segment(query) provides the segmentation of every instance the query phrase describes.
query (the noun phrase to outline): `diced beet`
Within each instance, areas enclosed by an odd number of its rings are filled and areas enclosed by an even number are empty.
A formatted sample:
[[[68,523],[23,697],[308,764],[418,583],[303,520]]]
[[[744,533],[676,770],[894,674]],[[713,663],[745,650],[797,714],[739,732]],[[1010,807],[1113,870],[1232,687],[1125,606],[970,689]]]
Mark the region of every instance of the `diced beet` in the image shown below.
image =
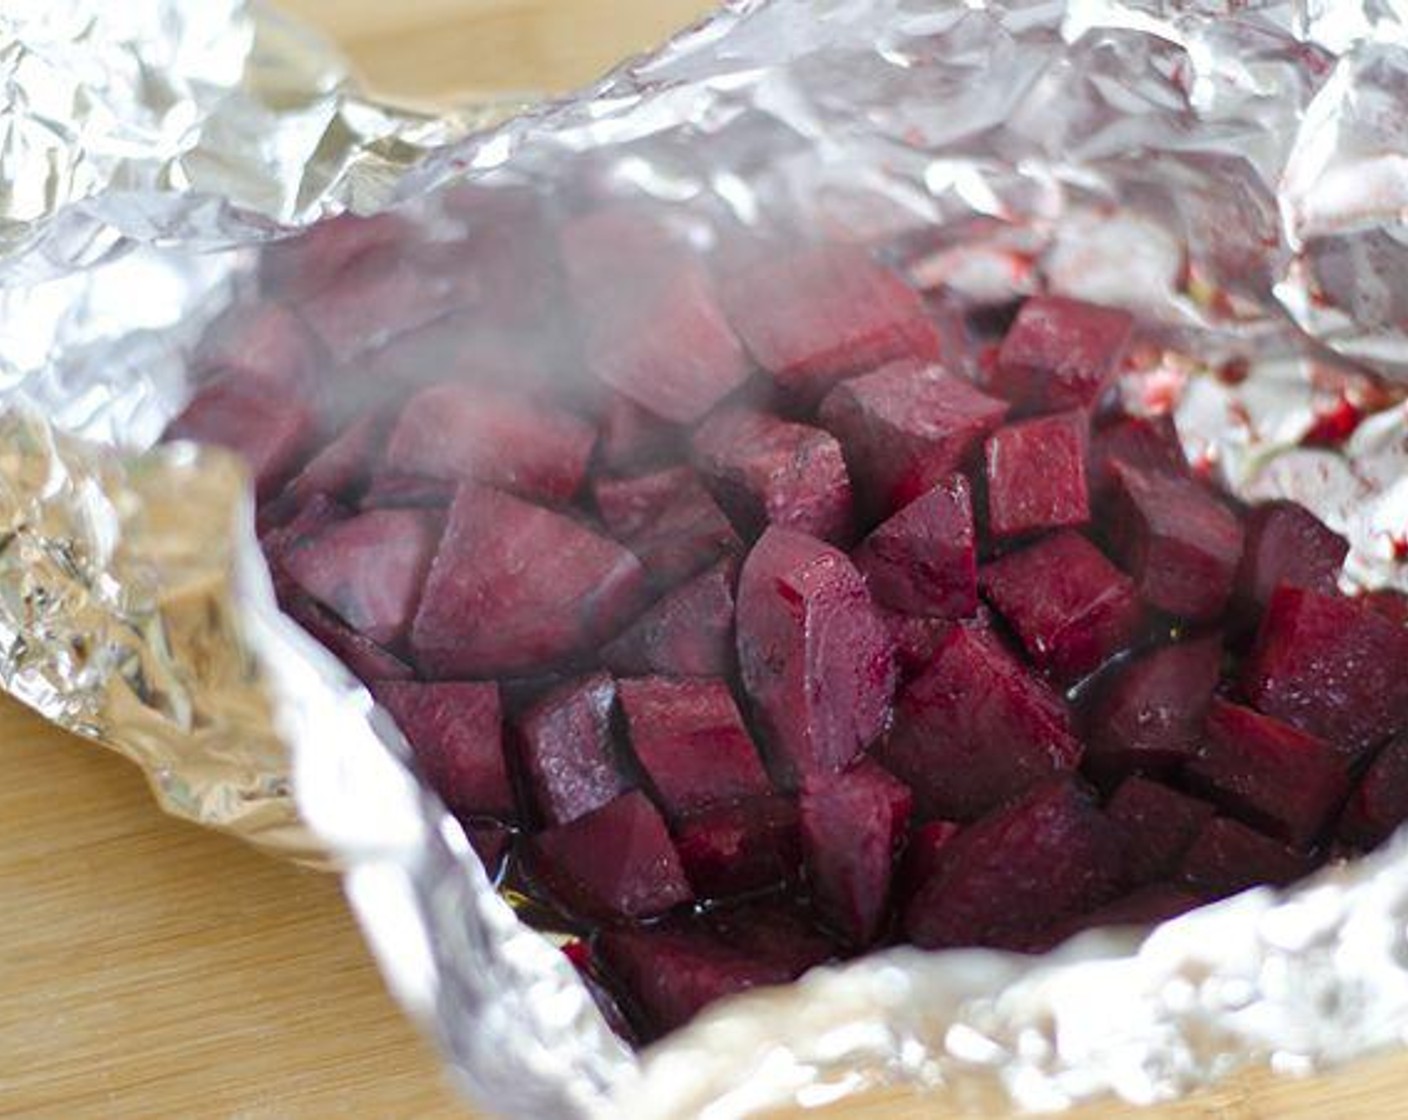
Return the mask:
[[[502,869],[511,839],[511,833],[504,826],[496,824],[477,824],[467,827],[466,833],[472,847],[478,856],[490,881],[496,879]]]
[[[1114,483],[1114,464],[1121,463],[1147,473],[1160,473],[1175,477],[1188,477],[1189,468],[1174,418],[1169,413],[1150,417],[1122,416],[1094,430],[1091,435],[1087,475],[1092,496],[1101,500]]]
[[[1360,601],[1371,610],[1401,627],[1408,627],[1408,595],[1393,588],[1382,588],[1364,592],[1360,597]]]
[[[1170,883],[1157,883],[1146,886],[1087,913],[1068,918],[1040,932],[1021,947],[1029,952],[1046,952],[1076,935],[1091,929],[1110,927],[1152,926],[1180,916],[1203,904],[1203,900],[1189,891]]]
[[[838,544],[848,543],[854,532],[854,515],[851,485],[840,444],[826,431],[744,407],[720,410],[699,426],[693,438],[694,459],[711,489],[740,531],[750,539],[771,525],[802,532]]]
[[[1242,688],[1255,708],[1332,743],[1354,758],[1408,725],[1408,631],[1355,601],[1284,584],[1272,593],[1253,650],[1243,669]]]
[[[220,372],[243,381],[253,380],[280,394],[305,392],[313,388],[325,360],[317,340],[298,316],[284,306],[263,301],[250,306],[237,306],[226,312],[209,327],[198,345],[192,365],[197,372]]]
[[[686,817],[677,828],[676,845],[683,867],[697,897],[718,898],[765,889],[797,879],[801,858],[797,803],[775,794],[709,808]]]
[[[879,264],[861,249],[841,244],[761,256],[729,274],[720,288],[728,318],[755,359],[789,396],[803,403],[815,402],[838,380],[904,357],[933,360],[940,356],[941,336],[925,311],[921,298],[893,271]]]
[[[679,450],[686,445],[686,436],[681,428],[656,416],[623,394],[609,391],[600,422],[599,452],[602,464],[610,470],[627,472],[644,467],[658,465],[677,456]]]
[[[674,818],[710,807],[772,792],[771,787],[755,747],[725,681],[715,679],[647,677],[619,681],[618,692],[634,753],[659,795],[663,809]]]
[[[281,565],[289,554],[333,525],[347,518],[350,514],[346,507],[329,495],[322,493],[312,493],[297,509],[291,518],[262,534],[260,538],[261,548],[271,565]]]
[[[922,495],[877,527],[854,551],[853,557],[878,604],[907,614],[948,618],[971,617],[977,606],[976,542],[969,486],[964,475],[953,475]]]
[[[1286,846],[1239,822],[1218,816],[1210,821],[1185,855],[1180,866],[1179,880],[1206,900],[1221,899],[1258,885],[1284,886],[1308,874],[1314,865],[1310,857]]]
[[[379,681],[393,681],[408,680],[414,676],[412,669],[398,658],[365,636],[347,627],[284,576],[281,581],[276,580],[276,588],[280,588],[279,602],[284,611],[342,662],[355,677],[369,685]]]
[[[362,509],[389,508],[412,508],[445,509],[453,500],[459,487],[453,481],[382,471],[374,474],[360,502]]]
[[[1049,529],[1087,524],[1091,516],[1086,473],[1088,419],[1078,410],[1005,425],[989,436],[984,447],[988,527],[996,538],[1006,540]]]
[[[501,709],[497,685],[491,682],[453,682],[430,684],[415,682],[386,682],[373,686],[374,698],[392,715],[412,749],[418,767],[452,812],[461,817],[487,816],[510,820],[515,814],[515,804],[502,741]]]
[[[1003,340],[990,380],[990,388],[1024,411],[1053,411],[1093,406],[1114,379],[1133,332],[1133,319],[1127,312],[1056,296],[1027,299]]]
[[[384,462],[387,470],[407,474],[476,481],[508,490],[528,498],[556,503],[569,501],[581,485],[596,436],[591,426],[564,410],[536,403],[510,392],[452,384],[426,388],[408,401],[388,440]]]
[[[813,910],[792,894],[774,894],[743,900],[730,900],[724,905],[711,907],[705,917],[709,928],[731,946],[747,955],[776,963],[794,978],[811,968],[837,958],[837,946],[820,928]]]
[[[1220,674],[1222,651],[1220,639],[1215,636],[1161,646],[1123,663],[1097,685],[1084,721],[1087,734],[1086,767],[1104,781],[1131,772],[1168,772],[1193,755],[1201,741],[1202,723]]]
[[[565,516],[491,489],[467,485],[457,494],[411,630],[411,648],[422,671],[435,677],[510,674],[549,666],[594,645],[619,629],[640,605],[645,575],[633,554]]]
[[[1235,603],[1245,621],[1253,626],[1278,584],[1288,583],[1326,594],[1337,592],[1337,580],[1349,547],[1347,540],[1330,529],[1305,507],[1291,501],[1273,501],[1254,507],[1244,518],[1245,544],[1237,576]]]
[[[1337,838],[1366,852],[1387,840],[1408,817],[1408,734],[1399,734],[1380,751],[1347,801],[1337,828]]]
[[[1296,847],[1306,847],[1316,838],[1347,792],[1349,779],[1344,759],[1331,745],[1271,717],[1215,698],[1206,719],[1204,742],[1196,757],[1184,767],[1185,778],[1232,814],[1242,818],[1272,836]]]
[[[690,467],[677,467],[633,478],[596,480],[593,493],[604,524],[613,537],[627,545],[642,562],[656,587],[671,587],[707,568],[721,557],[742,553],[742,545],[731,524]]]
[[[1044,928],[1065,917],[1087,911],[1109,900],[1119,890],[1122,857],[1120,832],[1082,787],[1067,777],[1046,782],[963,831],[945,847],[934,873],[919,889],[904,911],[904,927],[911,941],[923,948],[1005,944]]]
[[[967,381],[940,368],[903,360],[840,384],[828,394],[819,411],[819,421],[840,440],[856,484],[869,510],[881,517],[897,511],[961,468],[991,430],[1000,425],[1008,410],[1007,404],[984,394]]]
[[[887,911],[894,860],[905,838],[911,806],[910,790],[875,764],[866,760],[844,774],[820,776],[806,785],[799,800],[803,851],[814,902],[832,926],[855,946],[869,945],[880,934]]]
[[[946,639],[952,627],[959,624],[952,620],[923,617],[882,611],[882,618],[893,643],[895,660],[900,679],[906,681],[921,673],[929,664]]]
[[[547,825],[563,825],[603,806],[632,787],[617,758],[611,726],[616,697],[615,682],[602,672],[564,684],[538,700],[515,721],[523,770],[537,810]]]
[[[664,675],[718,678],[728,673],[733,663],[733,624],[734,614],[733,583],[734,561],[723,561],[664,596],[602,650],[602,663],[620,675]]]
[[[584,342],[588,366],[599,379],[662,418],[677,423],[693,423],[746,379],[751,369],[747,357],[720,309],[712,278],[692,250],[651,229],[649,217],[614,208],[573,220],[562,232],[562,252]]]
[[[411,227],[404,217],[389,212],[366,217],[347,214],[319,221],[297,236],[266,245],[261,254],[259,265],[260,284],[264,292],[290,299],[306,298],[335,280],[347,266],[371,250],[403,240],[411,234]]]
[[[1082,747],[1072,733],[1065,703],[986,630],[957,625],[952,628],[927,669],[899,690],[891,734],[873,750],[875,757],[913,789],[920,819],[942,818],[969,822],[1056,773],[1077,767]]]
[[[534,835],[529,845],[533,873],[556,901],[572,912],[595,918],[643,918],[661,914],[677,905],[691,901],[693,896],[664,822],[648,798],[639,791],[631,791],[586,815]]]
[[[353,421],[309,461],[289,485],[287,493],[298,503],[306,502],[317,492],[345,498],[365,481],[369,475],[382,434],[381,416],[371,413]]]
[[[843,553],[813,538],[784,529],[768,528],[744,563],[739,584],[736,628],[741,680],[765,730],[774,771],[793,786],[808,775],[841,770],[881,732],[887,723],[894,684],[894,669],[890,639],[858,571]]]
[[[1033,663],[1064,681],[1073,681],[1089,673],[1132,642],[1141,628],[1143,609],[1129,577],[1120,571],[1088,540],[1072,530],[1063,530],[984,566],[978,580],[986,598],[1015,631]]]
[[[903,853],[896,877],[895,891],[897,899],[903,904],[930,878],[938,866],[946,847],[962,830],[962,826],[952,821],[931,821],[913,829]]]
[[[1132,885],[1141,885],[1165,879],[1175,873],[1183,856],[1216,812],[1212,805],[1145,778],[1132,775],[1121,784],[1108,803],[1107,812],[1111,819],[1125,827],[1125,861],[1126,881]]]
[[[1145,472],[1116,463],[1108,519],[1112,546],[1123,567],[1134,577],[1140,594],[1147,602],[1171,614],[1198,622],[1217,618],[1229,600],[1242,550],[1242,528],[1236,516],[1212,493],[1193,481]]]
[[[393,644],[403,636],[412,619],[436,542],[436,528],[424,513],[401,510],[373,510],[329,526],[284,556],[282,563],[289,576],[351,626],[379,644]]]

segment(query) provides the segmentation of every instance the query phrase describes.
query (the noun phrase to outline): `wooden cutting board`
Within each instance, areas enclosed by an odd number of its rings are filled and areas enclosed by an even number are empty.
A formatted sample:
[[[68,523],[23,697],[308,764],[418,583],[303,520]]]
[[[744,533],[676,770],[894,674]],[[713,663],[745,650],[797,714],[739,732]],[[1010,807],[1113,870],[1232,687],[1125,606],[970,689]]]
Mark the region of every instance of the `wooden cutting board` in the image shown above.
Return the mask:
[[[436,1058],[388,1000],[333,878],[296,869],[158,813],[135,768],[91,745],[69,738],[12,703],[0,701],[0,1117],[273,1120],[462,1118],[468,1115],[443,1080]],[[586,80],[623,54],[645,47],[708,8],[699,0],[286,0],[286,6],[339,38],[373,82],[383,90],[423,99],[477,90],[564,89]],[[1084,1120],[1167,1120],[1190,1117],[1367,1120],[1408,1115],[1408,1059],[1392,1056],[1310,1082],[1248,1076],[1213,1093],[1159,1111],[1114,1107],[1080,1111]],[[884,1095],[828,1111],[828,1115],[896,1119],[938,1116],[924,1102]]]

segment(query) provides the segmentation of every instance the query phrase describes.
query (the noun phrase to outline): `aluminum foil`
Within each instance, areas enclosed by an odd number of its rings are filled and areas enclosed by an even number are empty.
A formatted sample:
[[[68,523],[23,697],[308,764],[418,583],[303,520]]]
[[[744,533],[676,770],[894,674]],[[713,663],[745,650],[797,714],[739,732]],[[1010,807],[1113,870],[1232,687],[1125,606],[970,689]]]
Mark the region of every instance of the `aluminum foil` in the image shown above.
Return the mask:
[[[900,244],[915,282],[984,301],[1046,287],[1133,307],[1150,342],[1127,385],[1133,404],[1175,402],[1190,449],[1239,494],[1296,496],[1352,539],[1349,583],[1408,587],[1408,434],[1400,386],[1408,375],[1408,7],[1399,0],[1112,2],[1105,0],[755,0],[740,3],[578,95],[474,132],[486,119],[409,116],[361,97],[317,40],[237,0],[149,0],[123,5],[35,0],[0,14],[0,54],[7,66],[0,240],[0,681],[40,712],[139,761],[167,809],[301,856],[332,855],[393,990],[440,1041],[452,1069],[478,1102],[506,1116],[743,1116],[785,1103],[817,1105],[878,1084],[908,1084],[970,1109],[1049,1108],[1112,1094],[1136,1102],[1171,1098],[1250,1063],[1295,1075],[1408,1041],[1408,841],[1283,893],[1260,889],[1140,935],[1089,933],[1047,958],[895,950],[725,1002],[639,1056],[612,1037],[566,961],[492,890],[458,826],[407,771],[405,743],[346,672],[276,609],[240,472],[226,455],[151,445],[189,392],[185,357],[200,328],[245,285],[255,242],[337,210],[417,197],[448,180],[508,173],[550,190],[651,198],[770,231]],[[1368,416],[1339,444],[1308,446],[1306,438],[1346,411]]]

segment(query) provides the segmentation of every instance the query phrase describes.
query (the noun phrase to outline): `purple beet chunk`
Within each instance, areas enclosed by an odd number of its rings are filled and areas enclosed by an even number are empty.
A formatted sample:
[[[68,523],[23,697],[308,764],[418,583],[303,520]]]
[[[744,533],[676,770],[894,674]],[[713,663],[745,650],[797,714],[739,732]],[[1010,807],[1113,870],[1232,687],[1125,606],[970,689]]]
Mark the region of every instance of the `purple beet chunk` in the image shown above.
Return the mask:
[[[601,463],[609,470],[627,473],[646,467],[657,466],[676,458],[688,439],[682,428],[656,416],[623,394],[608,391],[608,395],[600,416],[599,454]]]
[[[523,497],[557,503],[569,501],[581,486],[596,437],[592,428],[578,417],[556,408],[534,402],[513,393],[447,383],[425,389],[408,401],[388,439],[384,462],[385,469],[400,473],[480,482],[517,493]]]
[[[931,821],[913,829],[900,862],[895,883],[895,896],[901,905],[905,904],[936,870],[948,845],[962,830],[962,826],[952,821]]]
[[[1196,621],[1209,621],[1219,616],[1229,601],[1242,551],[1243,533],[1237,517],[1209,490],[1190,480],[1150,473],[1116,463],[1107,519],[1115,556],[1135,580],[1140,595],[1153,606],[1176,616]]]
[[[414,675],[412,669],[398,658],[365,636],[347,627],[284,576],[276,580],[281,607],[288,615],[343,663],[351,673],[364,683],[370,685],[376,682],[410,680]]]
[[[321,366],[326,363],[317,340],[298,316],[287,308],[276,303],[263,302],[252,305],[236,305],[209,326],[197,347],[192,365],[197,372],[218,371],[244,381],[255,381],[277,393],[286,394],[309,391],[316,384]]]
[[[1330,529],[1305,507],[1291,501],[1273,501],[1255,507],[1244,517],[1245,543],[1237,575],[1235,604],[1244,621],[1254,625],[1278,584],[1287,583],[1325,594],[1336,594],[1338,577],[1349,548],[1347,540]]]
[[[1196,757],[1183,768],[1186,781],[1202,790],[1228,813],[1242,818],[1277,839],[1296,847],[1306,847],[1317,837],[1348,791],[1349,777],[1343,756],[1327,743],[1275,719],[1215,698],[1206,719],[1204,742]]]
[[[1008,410],[1007,403],[985,395],[965,379],[918,362],[902,360],[836,386],[821,404],[818,421],[840,439],[858,489],[868,508],[880,517],[894,513],[960,469],[986,436],[1001,423]]]
[[[880,933],[887,914],[894,860],[905,839],[912,802],[909,789],[872,762],[865,760],[845,774],[820,776],[802,789],[800,808],[803,852],[814,902],[827,921],[853,945],[868,946]]]
[[[1066,917],[1087,911],[1110,899],[1120,888],[1122,855],[1120,830],[1101,812],[1085,789],[1067,777],[1046,782],[963,831],[946,846],[936,869],[905,908],[904,927],[911,942],[926,949],[975,945],[999,946],[1015,942]]]
[[[410,745],[418,768],[455,815],[463,817],[486,816],[512,820],[516,809],[503,747],[500,700],[497,685],[491,682],[459,682],[428,684],[416,682],[387,682],[373,687],[374,698],[391,714]]]
[[[602,663],[618,674],[632,676],[656,674],[669,676],[718,677],[728,674],[733,662],[733,622],[734,614],[733,583],[734,561],[725,560],[665,595],[600,652]]]
[[[1400,627],[1408,627],[1408,595],[1393,588],[1381,588],[1365,592],[1360,597],[1360,601],[1367,607]]]
[[[381,471],[373,475],[359,503],[362,509],[402,508],[446,509],[453,500],[459,487],[449,480]]]
[[[953,475],[926,492],[877,527],[851,554],[879,605],[907,614],[945,618],[971,617],[977,606],[976,542],[969,486],[964,475]]]
[[[697,897],[719,898],[761,890],[795,880],[802,860],[797,804],[790,799],[775,794],[714,807],[687,816],[677,828],[676,846],[686,874]]]
[[[694,459],[712,491],[740,531],[751,539],[769,525],[794,530],[838,544],[847,544],[853,536],[855,523],[851,485],[840,443],[825,431],[743,406],[717,411],[696,430],[692,443]]]
[[[638,790],[624,794],[593,812],[535,835],[528,844],[533,874],[559,904],[573,913],[600,919],[652,917],[694,899],[664,822],[648,798]]]
[[[1201,741],[1203,720],[1219,678],[1222,657],[1221,640],[1215,636],[1158,647],[1116,668],[1095,690],[1084,721],[1087,731],[1086,767],[1103,781],[1135,771],[1160,773],[1172,770],[1193,755]]]
[[[502,869],[512,836],[508,829],[498,824],[478,824],[467,827],[466,834],[471,846],[480,860],[491,882],[498,877]]]
[[[788,396],[802,403],[815,403],[837,380],[900,359],[936,360],[940,355],[941,337],[918,296],[895,272],[881,265],[859,248],[836,244],[759,257],[728,275],[720,288],[729,319],[752,355]]]
[[[772,787],[726,683],[716,679],[676,679],[649,677],[619,681],[619,699],[635,755],[659,795],[661,807],[675,819],[712,806],[770,793]]]
[[[741,680],[766,734],[774,771],[793,787],[807,776],[844,769],[884,728],[889,715],[895,677],[890,637],[870,598],[862,577],[844,554],[816,539],[783,529],[767,529],[744,563],[739,584],[736,628]]]
[[[317,492],[345,498],[367,481],[380,441],[383,427],[380,416],[369,414],[352,422],[308,462],[288,486],[287,493],[298,503],[306,502]]]
[[[411,630],[411,649],[422,671],[434,677],[514,674],[549,667],[592,646],[616,631],[639,608],[645,577],[637,558],[617,544],[596,534],[570,518],[494,490],[466,484],[456,497]]]
[[[409,237],[412,229],[404,217],[389,212],[367,217],[346,214],[318,222],[297,236],[265,245],[260,257],[259,274],[262,291],[288,299],[303,299],[331,284],[347,267],[370,251]]]
[[[901,681],[911,680],[926,669],[946,640],[951,629],[957,624],[953,620],[923,617],[882,611],[882,617],[893,644],[897,670]]]
[[[1366,852],[1387,840],[1408,817],[1408,735],[1400,734],[1388,743],[1373,761],[1347,802],[1337,827],[1337,839]]]
[[[615,683],[606,674],[598,673],[562,685],[537,701],[515,721],[522,769],[538,813],[549,826],[564,825],[606,805],[632,787],[620,765],[614,744],[611,724],[616,695]]]
[[[593,491],[602,521],[612,536],[626,545],[641,561],[656,587],[671,587],[705,569],[720,558],[741,553],[743,546],[729,521],[690,467],[678,467],[626,479],[597,479]]]
[[[1242,689],[1255,708],[1332,743],[1353,758],[1408,726],[1408,631],[1356,601],[1283,584],[1270,598],[1253,650],[1243,668]]]
[[[1171,883],[1155,883],[1144,887],[1087,913],[1066,919],[1039,933],[1021,948],[1034,952],[1044,952],[1087,930],[1112,927],[1150,927],[1178,917],[1203,904],[1203,900],[1189,891]]]
[[[750,956],[776,963],[795,978],[811,968],[836,958],[839,948],[822,930],[811,907],[790,893],[774,893],[759,897],[730,901],[725,905],[711,907],[705,917],[709,928],[734,948]]]
[[[995,538],[1006,540],[1049,529],[1085,525],[1091,518],[1086,472],[1088,418],[1077,410],[1006,425],[989,436],[984,447],[988,526]]]
[[[1258,885],[1284,886],[1308,874],[1314,868],[1314,861],[1307,855],[1290,848],[1239,822],[1219,816],[1210,821],[1184,856],[1179,869],[1179,880],[1204,899],[1211,901],[1227,897]]]
[[[562,232],[562,251],[589,367],[600,380],[663,419],[677,423],[694,423],[747,378],[750,368],[747,357],[720,309],[713,281],[704,265],[687,247],[671,241],[646,215],[613,208],[574,220]]]
[[[1062,699],[1018,660],[989,631],[955,625],[926,670],[899,690],[891,734],[873,750],[875,757],[913,789],[920,819],[943,818],[967,823],[1058,772],[1075,769],[1081,759],[1081,745],[1071,732],[1068,712]]]
[[[1141,777],[1132,776],[1121,784],[1108,803],[1107,812],[1111,819],[1125,827],[1125,880],[1132,885],[1141,885],[1166,879],[1175,873],[1183,856],[1215,814],[1212,805]]]
[[[989,387],[1025,412],[1042,412],[1094,406],[1115,377],[1133,332],[1133,318],[1126,312],[1056,296],[1027,299],[1001,344]]]
[[[307,542],[318,537],[321,533],[350,516],[348,509],[334,498],[324,493],[313,493],[299,505],[295,513],[285,522],[263,533],[260,538],[261,548],[271,565],[281,566],[287,557]]]
[[[1151,417],[1122,416],[1092,432],[1087,473],[1092,496],[1098,500],[1106,497],[1114,482],[1114,465],[1120,463],[1147,473],[1159,473],[1175,477],[1188,477],[1190,472],[1174,418],[1169,413]]]
[[[986,599],[1014,630],[1033,663],[1063,681],[1073,681],[1083,677],[1133,641],[1142,627],[1143,609],[1129,577],[1122,573],[1088,540],[1072,530],[1063,530],[984,566],[978,580]]]

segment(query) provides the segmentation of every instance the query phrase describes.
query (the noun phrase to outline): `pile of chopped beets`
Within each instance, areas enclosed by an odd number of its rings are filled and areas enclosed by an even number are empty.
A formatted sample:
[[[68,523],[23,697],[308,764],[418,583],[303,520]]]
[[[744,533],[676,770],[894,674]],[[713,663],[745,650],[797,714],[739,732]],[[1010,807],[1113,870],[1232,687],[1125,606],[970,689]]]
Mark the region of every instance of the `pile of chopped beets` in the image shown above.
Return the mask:
[[[847,245],[698,252],[665,215],[624,205],[562,215],[525,190],[451,192],[431,221],[395,215],[331,221],[264,253],[255,297],[215,322],[194,357],[201,388],[167,433],[238,451],[256,478],[260,535],[283,608],[363,679],[406,734],[418,769],[462,822],[489,871],[533,899],[543,923],[580,934],[570,953],[624,1034],[645,1041],[682,1024],[715,998],[891,944],[1043,951],[1087,926],[1155,922],[1259,883],[1287,884],[1325,861],[1374,848],[1408,815],[1408,634],[1399,597],[1345,597],[1336,586],[1347,543],[1303,508],[1283,501],[1245,508],[1190,469],[1171,418],[1123,412],[1117,382],[1134,325],[1125,313],[1050,296],[968,316],[938,309],[877,256]]]

